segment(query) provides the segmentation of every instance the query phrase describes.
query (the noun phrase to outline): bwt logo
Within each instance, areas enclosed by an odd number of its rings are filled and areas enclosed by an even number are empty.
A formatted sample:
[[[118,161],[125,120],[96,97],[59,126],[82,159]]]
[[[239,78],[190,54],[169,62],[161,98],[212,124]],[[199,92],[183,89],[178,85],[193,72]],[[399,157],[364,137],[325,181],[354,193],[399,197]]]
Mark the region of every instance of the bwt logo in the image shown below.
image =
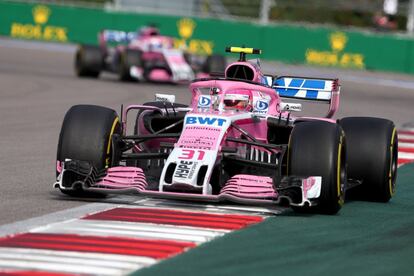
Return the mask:
[[[213,125],[217,124],[219,126],[223,126],[223,125],[226,121],[226,119],[218,118],[199,117],[195,117],[191,116],[186,118],[186,124],[194,124],[209,125]]]
[[[199,98],[198,102],[198,106],[201,107],[209,107],[211,103],[211,100],[209,96],[205,96],[201,95]]]
[[[264,111],[268,109],[269,108],[269,104],[268,101],[263,100],[259,100],[256,102],[255,109],[258,111]]]

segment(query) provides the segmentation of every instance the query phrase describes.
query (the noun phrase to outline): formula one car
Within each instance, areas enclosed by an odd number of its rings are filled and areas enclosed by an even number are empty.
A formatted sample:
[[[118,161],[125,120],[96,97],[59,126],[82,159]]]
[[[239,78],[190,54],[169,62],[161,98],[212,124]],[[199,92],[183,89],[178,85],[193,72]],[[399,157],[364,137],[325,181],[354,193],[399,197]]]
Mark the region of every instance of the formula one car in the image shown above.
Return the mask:
[[[145,81],[177,83],[188,82],[192,80],[196,77],[206,77],[213,73],[223,73],[226,65],[226,61],[223,55],[213,55],[205,57],[191,54],[182,50],[173,48],[173,38],[160,35],[158,29],[153,27],[142,27],[138,33],[112,30],[104,30],[98,35],[99,41],[99,46],[83,45],[79,46],[75,56],[75,71],[78,77],[98,77],[101,71],[106,71],[117,74],[122,81],[128,81],[132,80]]]
[[[331,119],[339,105],[340,86],[337,79],[320,79],[297,77],[274,77],[263,75],[258,64],[246,61],[246,54],[260,54],[260,49],[229,47],[227,51],[240,54],[240,59],[226,67],[224,78],[207,78],[193,81],[189,87],[193,97],[189,106],[176,103],[173,95],[157,95],[158,101],[139,105],[131,105],[122,110],[121,119],[113,109],[91,105],[75,105],[66,114],[60,134],[57,155],[57,181],[54,186],[67,195],[79,196],[93,192],[112,193],[133,193],[155,197],[196,200],[211,202],[232,202],[255,205],[268,204],[279,204],[292,206],[295,210],[334,214],[339,211],[345,200],[345,192],[349,191],[358,199],[386,202],[394,195],[397,169],[397,134],[393,122],[385,119],[366,117],[350,117],[338,120]],[[301,111],[301,104],[288,102],[294,100],[315,101],[328,104],[329,110],[325,118],[297,117],[291,113]],[[133,130],[127,128],[132,119],[135,126]]]

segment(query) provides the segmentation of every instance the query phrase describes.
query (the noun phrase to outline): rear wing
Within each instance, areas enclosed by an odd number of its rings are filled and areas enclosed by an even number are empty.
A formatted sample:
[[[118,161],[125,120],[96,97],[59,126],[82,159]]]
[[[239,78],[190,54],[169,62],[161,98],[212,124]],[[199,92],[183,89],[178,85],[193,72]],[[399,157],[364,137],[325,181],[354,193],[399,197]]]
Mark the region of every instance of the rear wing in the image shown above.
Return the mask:
[[[307,101],[322,102],[329,104],[329,110],[326,116],[327,118],[331,118],[335,113],[338,108],[339,104],[340,87],[338,79],[329,79],[309,78],[289,76],[282,76],[274,79],[272,87],[281,98],[288,98]]]

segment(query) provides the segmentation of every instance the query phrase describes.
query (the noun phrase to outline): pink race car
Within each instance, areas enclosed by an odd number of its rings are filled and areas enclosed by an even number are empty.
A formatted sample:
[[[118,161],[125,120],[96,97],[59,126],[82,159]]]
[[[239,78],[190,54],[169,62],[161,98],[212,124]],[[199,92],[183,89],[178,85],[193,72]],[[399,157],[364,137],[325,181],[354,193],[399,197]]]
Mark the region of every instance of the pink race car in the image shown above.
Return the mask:
[[[229,47],[227,51],[240,54],[240,59],[226,67],[224,78],[206,78],[193,81],[190,86],[192,97],[190,106],[175,103],[174,95],[156,94],[158,101],[139,105],[131,105],[122,110],[121,120],[114,110],[99,106],[87,105],[74,105],[66,114],[60,134],[57,156],[57,180],[55,184],[63,193],[73,196],[91,195],[98,193],[133,193],[146,196],[214,202],[228,201],[251,205],[278,204],[291,206],[298,211],[313,211],[329,214],[336,214],[344,203],[346,191],[355,198],[384,202],[388,202],[395,192],[397,165],[397,134],[393,122],[385,119],[365,117],[350,117],[338,120],[331,119],[339,105],[340,86],[337,79],[318,79],[298,77],[271,77],[263,74],[258,64],[246,61],[246,54],[260,54],[260,49]],[[329,108],[326,117],[321,118],[293,116],[293,112],[301,111],[301,104],[291,100],[315,101],[328,104]],[[131,117],[136,127],[129,130]]]
[[[226,65],[226,61],[223,55],[200,56],[194,55],[180,49],[174,49],[173,38],[160,35],[158,29],[153,27],[143,27],[137,32],[127,32],[111,30],[104,30],[99,35],[99,46],[83,45],[79,46],[75,56],[75,72],[80,77],[98,77],[101,72],[105,71],[117,74],[122,81],[130,81],[132,80],[143,81],[178,83],[187,83],[198,77],[208,77],[212,73],[223,73]]]

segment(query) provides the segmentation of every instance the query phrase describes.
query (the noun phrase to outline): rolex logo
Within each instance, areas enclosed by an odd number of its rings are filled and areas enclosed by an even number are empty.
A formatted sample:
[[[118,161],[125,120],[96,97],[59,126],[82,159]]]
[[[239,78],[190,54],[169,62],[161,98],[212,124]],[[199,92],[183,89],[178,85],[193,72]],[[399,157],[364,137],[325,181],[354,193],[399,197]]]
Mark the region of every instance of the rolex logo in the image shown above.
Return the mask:
[[[36,5],[32,10],[33,18],[35,23],[38,24],[45,24],[48,20],[51,13],[50,9],[46,6],[42,5]]]
[[[196,26],[196,24],[192,19],[188,18],[184,18],[180,20],[179,20],[177,24],[179,34],[182,38],[187,39],[191,37]]]
[[[334,52],[338,52],[342,51],[345,47],[348,40],[347,36],[344,33],[340,32],[335,32],[330,35],[330,41],[331,47]]]

